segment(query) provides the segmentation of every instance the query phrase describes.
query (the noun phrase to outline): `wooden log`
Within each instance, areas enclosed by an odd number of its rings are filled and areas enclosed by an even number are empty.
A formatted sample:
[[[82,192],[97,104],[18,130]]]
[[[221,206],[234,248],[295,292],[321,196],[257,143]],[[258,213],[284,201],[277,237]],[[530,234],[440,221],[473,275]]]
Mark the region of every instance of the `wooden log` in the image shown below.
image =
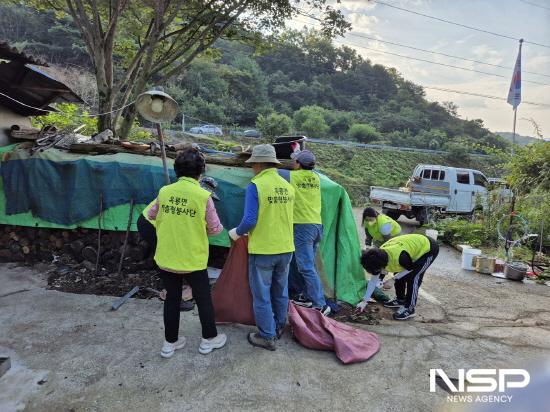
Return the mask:
[[[96,250],[94,247],[90,246],[86,246],[82,249],[81,254],[81,255],[84,259],[92,262],[96,260],[97,254]]]
[[[28,255],[30,253],[31,249],[27,246],[23,246],[21,249],[23,253],[23,254]]]
[[[19,241],[19,237],[16,233],[12,231],[12,232],[9,233],[9,235],[10,239],[11,239],[17,242]]]
[[[75,255],[80,255],[82,251],[82,250],[85,246],[84,242],[81,240],[76,240],[72,242],[69,245],[72,251]]]

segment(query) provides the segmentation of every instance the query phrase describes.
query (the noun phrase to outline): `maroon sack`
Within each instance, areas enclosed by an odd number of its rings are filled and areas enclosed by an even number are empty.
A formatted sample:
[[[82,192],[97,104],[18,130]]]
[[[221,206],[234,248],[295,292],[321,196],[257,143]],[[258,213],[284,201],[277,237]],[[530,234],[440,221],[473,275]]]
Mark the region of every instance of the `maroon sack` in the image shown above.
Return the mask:
[[[334,351],[337,357],[345,364],[355,363],[367,360],[373,356],[380,349],[380,344],[377,334],[359,329],[324,316],[317,310],[303,307],[290,302],[289,309],[289,322],[292,327],[293,333],[299,343],[308,348],[320,350]]]
[[[252,296],[250,290],[248,278],[248,265],[247,236],[243,236],[233,243],[226,261],[219,277],[212,292],[212,299],[214,307],[216,323],[238,323],[248,325],[255,325],[252,302]]]

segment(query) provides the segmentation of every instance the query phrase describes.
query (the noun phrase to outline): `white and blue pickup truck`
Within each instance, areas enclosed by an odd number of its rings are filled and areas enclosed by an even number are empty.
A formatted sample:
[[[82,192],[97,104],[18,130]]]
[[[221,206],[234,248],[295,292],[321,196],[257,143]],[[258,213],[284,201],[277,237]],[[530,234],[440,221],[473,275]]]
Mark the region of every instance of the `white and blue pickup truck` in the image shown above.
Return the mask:
[[[434,213],[451,214],[462,214],[467,215],[472,214],[474,210],[486,204],[489,182],[485,175],[477,170],[434,165],[419,164],[415,169],[405,188],[394,189],[375,186],[371,186],[370,197],[371,202],[381,206],[384,213],[395,219],[402,215],[411,219],[415,218],[420,224],[426,224]]]

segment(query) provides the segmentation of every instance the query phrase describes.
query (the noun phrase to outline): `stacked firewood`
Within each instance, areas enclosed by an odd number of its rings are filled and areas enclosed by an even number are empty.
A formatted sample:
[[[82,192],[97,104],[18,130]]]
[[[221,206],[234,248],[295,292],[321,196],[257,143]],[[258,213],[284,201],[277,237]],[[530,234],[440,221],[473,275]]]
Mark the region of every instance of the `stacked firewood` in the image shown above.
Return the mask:
[[[70,263],[78,264],[92,272],[96,271],[96,265],[98,245],[98,230],[80,228],[72,230],[0,225],[0,262],[21,262],[27,264],[32,264],[40,262],[65,264]],[[127,273],[155,267],[153,260],[152,251],[146,243],[142,240],[137,232],[129,232],[127,244],[123,257],[122,272]],[[98,270],[109,273],[117,272],[123,250],[125,231],[110,231],[102,230]],[[228,255],[228,248],[216,246],[210,246],[209,266],[222,268]]]
[[[72,230],[50,229],[30,227],[10,226],[0,226],[0,261],[7,261],[24,262],[30,264],[36,262],[56,262],[62,257],[80,263],[91,270],[95,268],[98,246],[98,231],[89,229],[78,229]],[[117,270],[123,248],[125,232],[109,231],[102,231],[99,261],[99,268],[105,268],[109,271]],[[149,267],[151,263],[148,257],[149,250],[147,244],[141,240],[136,232],[130,232],[126,249],[124,255],[123,268],[127,270],[145,268]]]

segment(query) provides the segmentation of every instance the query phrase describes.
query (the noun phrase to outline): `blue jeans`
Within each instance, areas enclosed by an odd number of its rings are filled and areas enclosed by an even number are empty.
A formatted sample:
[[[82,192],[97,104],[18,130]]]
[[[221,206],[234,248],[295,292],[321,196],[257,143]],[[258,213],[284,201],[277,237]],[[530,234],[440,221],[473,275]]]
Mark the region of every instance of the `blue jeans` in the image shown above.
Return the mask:
[[[295,261],[297,268],[297,272],[293,272],[289,279],[289,287],[294,292],[301,293],[311,300],[314,308],[321,308],[325,306],[326,302],[323,289],[320,278],[316,270],[315,263],[316,253],[323,234],[323,226],[319,224],[294,224]]]
[[[264,338],[269,339],[276,337],[276,329],[283,327],[286,323],[288,308],[288,274],[292,253],[283,253],[285,254],[267,255],[260,255],[250,254],[248,259],[249,271],[249,282],[253,299],[253,307],[256,324],[259,330],[259,335]]]

